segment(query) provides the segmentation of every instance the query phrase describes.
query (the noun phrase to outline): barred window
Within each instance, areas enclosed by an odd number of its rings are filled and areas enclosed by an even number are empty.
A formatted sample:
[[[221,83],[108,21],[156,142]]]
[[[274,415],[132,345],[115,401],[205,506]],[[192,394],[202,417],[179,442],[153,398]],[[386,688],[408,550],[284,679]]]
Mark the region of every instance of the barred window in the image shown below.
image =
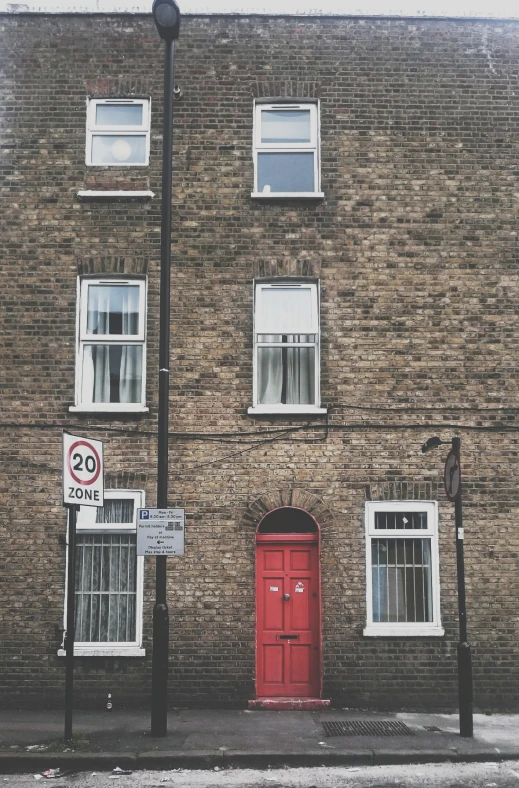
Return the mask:
[[[440,624],[439,601],[439,582],[437,540],[437,506],[435,502],[407,501],[403,502],[370,502],[366,504],[367,570],[367,624],[364,635],[444,634]]]
[[[91,642],[131,642],[135,640],[136,584],[136,536],[132,534],[111,534],[100,531],[92,534],[78,533],[76,544],[76,565],[75,570],[76,586],[75,623],[76,631],[75,636],[78,641]]]
[[[140,491],[118,490],[105,490],[105,506],[99,508],[81,506],[78,514],[75,559],[75,653],[98,654],[105,652],[126,654],[141,653],[142,625],[143,558],[136,555],[136,523],[137,509],[144,505],[144,494]]]

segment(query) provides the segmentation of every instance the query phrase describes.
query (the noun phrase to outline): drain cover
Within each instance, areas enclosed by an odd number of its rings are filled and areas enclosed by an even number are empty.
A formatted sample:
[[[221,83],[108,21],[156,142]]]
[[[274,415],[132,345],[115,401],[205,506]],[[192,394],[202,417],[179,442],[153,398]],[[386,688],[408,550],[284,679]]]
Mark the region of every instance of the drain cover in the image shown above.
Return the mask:
[[[346,721],[322,721],[326,737],[343,736],[410,736],[415,734],[402,721],[384,721],[362,720],[350,720]]]

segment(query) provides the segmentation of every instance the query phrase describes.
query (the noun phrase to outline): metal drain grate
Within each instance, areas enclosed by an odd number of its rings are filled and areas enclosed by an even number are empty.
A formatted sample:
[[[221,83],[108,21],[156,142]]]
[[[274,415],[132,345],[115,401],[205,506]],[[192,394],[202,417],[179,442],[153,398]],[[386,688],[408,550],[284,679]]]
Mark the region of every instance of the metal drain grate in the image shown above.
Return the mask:
[[[349,720],[347,721],[327,721],[322,723],[327,737],[342,736],[410,736],[415,734],[402,721],[383,721]]]

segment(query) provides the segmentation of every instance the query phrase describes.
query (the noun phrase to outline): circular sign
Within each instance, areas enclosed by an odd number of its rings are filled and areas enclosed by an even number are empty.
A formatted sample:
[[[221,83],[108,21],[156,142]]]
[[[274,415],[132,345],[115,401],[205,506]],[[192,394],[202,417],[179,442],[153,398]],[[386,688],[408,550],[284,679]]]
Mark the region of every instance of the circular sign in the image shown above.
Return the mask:
[[[451,501],[455,500],[460,490],[461,474],[460,464],[457,456],[453,449],[451,450],[446,459],[444,473],[444,482],[447,498]]]
[[[66,458],[68,470],[74,481],[78,484],[87,486],[95,483],[99,476],[102,465],[99,455],[95,447],[89,442],[85,440],[78,440],[70,446]]]

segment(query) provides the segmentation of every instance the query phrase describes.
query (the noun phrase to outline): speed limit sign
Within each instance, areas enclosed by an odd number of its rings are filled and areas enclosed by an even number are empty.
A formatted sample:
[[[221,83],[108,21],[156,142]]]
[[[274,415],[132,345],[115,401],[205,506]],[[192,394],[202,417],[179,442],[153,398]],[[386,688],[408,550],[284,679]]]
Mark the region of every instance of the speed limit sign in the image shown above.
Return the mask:
[[[102,507],[104,503],[103,443],[99,441],[79,437],[63,432],[63,498],[64,504],[71,504]]]

